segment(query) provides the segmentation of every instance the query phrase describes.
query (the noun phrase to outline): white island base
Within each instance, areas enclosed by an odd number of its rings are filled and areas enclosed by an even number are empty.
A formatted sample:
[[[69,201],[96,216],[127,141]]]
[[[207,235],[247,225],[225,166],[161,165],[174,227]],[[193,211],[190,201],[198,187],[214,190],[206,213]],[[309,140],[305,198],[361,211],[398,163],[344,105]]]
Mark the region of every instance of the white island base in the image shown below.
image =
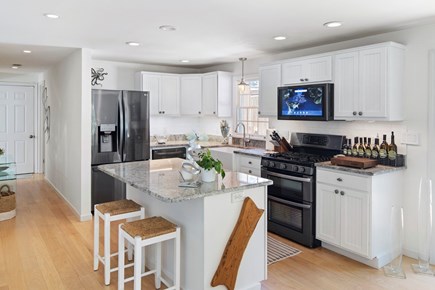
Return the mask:
[[[244,253],[237,276],[236,289],[261,289],[261,281],[267,280],[267,227],[266,210],[267,186],[262,186],[207,196],[179,202],[164,202],[137,189],[127,184],[127,198],[131,199],[144,206],[146,216],[161,216],[181,226],[181,286],[183,290],[204,290],[208,289],[225,290],[225,286],[212,287],[211,282],[220,261],[226,245],[240,214],[244,198],[249,196],[255,203],[258,208],[265,210],[257,225]],[[173,275],[173,245],[171,241],[166,245],[162,245],[162,275],[171,282]],[[146,256],[146,266],[153,270],[155,263],[154,247],[147,247]]]

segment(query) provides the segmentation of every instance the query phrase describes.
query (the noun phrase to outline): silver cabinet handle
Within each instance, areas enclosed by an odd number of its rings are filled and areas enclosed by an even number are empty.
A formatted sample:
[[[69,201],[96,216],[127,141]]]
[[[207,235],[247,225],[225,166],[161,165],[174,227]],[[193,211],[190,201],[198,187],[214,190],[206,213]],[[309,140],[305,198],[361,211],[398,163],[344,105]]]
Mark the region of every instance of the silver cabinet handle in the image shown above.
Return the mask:
[[[334,191],[335,194],[338,194],[339,192],[338,188],[337,190],[336,188]]]
[[[345,194],[345,192],[344,191],[340,191],[340,193],[343,197]]]
[[[363,114],[363,112],[361,111],[357,114],[360,116],[364,115]]]
[[[356,116],[357,114],[357,112],[355,111],[353,111],[353,115]]]
[[[343,179],[339,177],[338,179],[337,177],[337,181],[342,182],[343,180]]]
[[[30,135],[29,138],[31,139],[35,138],[35,135]]]

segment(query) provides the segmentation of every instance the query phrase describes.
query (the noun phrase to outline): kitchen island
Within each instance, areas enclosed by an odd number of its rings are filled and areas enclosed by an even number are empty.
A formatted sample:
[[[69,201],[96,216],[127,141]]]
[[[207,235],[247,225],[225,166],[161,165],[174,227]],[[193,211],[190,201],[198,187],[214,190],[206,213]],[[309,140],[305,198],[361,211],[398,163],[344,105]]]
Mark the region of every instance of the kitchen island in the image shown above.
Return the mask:
[[[160,215],[181,226],[181,285],[183,290],[222,289],[227,289],[223,286],[214,287],[210,285],[227,243],[239,216],[244,199],[249,196],[255,203],[258,208],[265,210],[257,225],[244,253],[238,273],[236,289],[261,289],[261,281],[267,279],[267,221],[266,214],[267,186],[273,183],[269,180],[237,172],[227,172],[227,176],[223,179],[219,176],[215,182],[203,183],[197,188],[180,188],[181,176],[178,170],[181,168],[182,159],[170,159],[114,164],[98,166],[100,170],[126,183],[127,187],[127,198],[131,199],[144,206],[147,216],[153,216]],[[163,276],[170,280],[173,276],[172,262],[173,252],[172,244],[162,246]],[[146,261],[147,267],[154,268],[154,258],[153,247],[147,249]]]

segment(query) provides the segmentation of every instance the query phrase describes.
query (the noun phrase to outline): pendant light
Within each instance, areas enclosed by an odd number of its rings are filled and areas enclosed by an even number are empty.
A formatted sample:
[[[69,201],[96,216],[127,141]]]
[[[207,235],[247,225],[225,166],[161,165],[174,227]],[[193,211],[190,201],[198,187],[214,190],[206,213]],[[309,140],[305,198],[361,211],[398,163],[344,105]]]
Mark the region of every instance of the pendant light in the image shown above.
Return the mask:
[[[239,62],[240,60],[242,64],[242,74],[240,83],[238,84],[239,92],[242,93],[248,93],[249,91],[249,84],[246,83],[244,79],[244,62],[248,59],[244,57],[241,58],[239,58]]]

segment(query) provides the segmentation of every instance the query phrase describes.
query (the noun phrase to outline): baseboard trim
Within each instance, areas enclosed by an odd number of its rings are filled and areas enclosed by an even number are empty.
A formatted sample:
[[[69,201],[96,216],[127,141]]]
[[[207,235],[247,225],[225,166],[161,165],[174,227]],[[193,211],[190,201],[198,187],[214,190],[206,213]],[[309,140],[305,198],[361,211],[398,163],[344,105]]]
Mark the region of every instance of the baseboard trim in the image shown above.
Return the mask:
[[[81,221],[82,221],[82,217],[83,218],[77,210],[70,202],[61,192],[62,191],[58,190],[56,186],[44,175],[44,179],[52,186],[55,191],[68,205],[73,211],[77,218]]]

